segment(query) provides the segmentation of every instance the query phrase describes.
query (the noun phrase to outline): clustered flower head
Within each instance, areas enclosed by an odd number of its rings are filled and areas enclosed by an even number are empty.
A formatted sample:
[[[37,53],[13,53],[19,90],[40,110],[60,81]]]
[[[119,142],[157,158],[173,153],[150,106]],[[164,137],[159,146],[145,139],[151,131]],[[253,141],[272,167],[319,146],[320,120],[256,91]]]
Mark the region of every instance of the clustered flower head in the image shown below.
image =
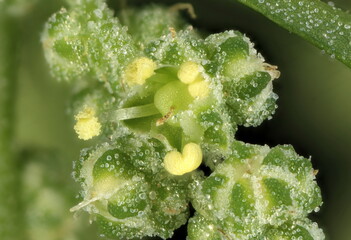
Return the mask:
[[[94,141],[97,146],[82,150],[80,159],[75,162],[73,176],[82,185],[81,202],[72,211],[86,210],[99,225],[102,236],[118,239],[132,239],[147,236],[159,236],[165,239],[171,237],[175,229],[188,222],[188,240],[221,239],[324,239],[323,232],[306,217],[321,205],[321,196],[310,161],[297,155],[292,147],[288,145],[273,147],[246,144],[234,139],[237,126],[258,126],[263,120],[271,118],[276,108],[277,95],[272,92],[272,81],[280,75],[276,67],[266,63],[246,36],[236,31],[213,34],[203,38],[178,15],[179,5],[169,8],[154,5],[139,9],[126,9],[115,17],[102,0],[70,0],[70,9],[62,9],[51,17],[46,25],[42,40],[46,57],[54,76],[61,80],[69,81],[74,87],[71,109],[76,121],[74,128],[80,139]],[[210,167],[212,174],[205,176],[199,165]],[[195,215],[190,217],[189,204],[196,209]]]

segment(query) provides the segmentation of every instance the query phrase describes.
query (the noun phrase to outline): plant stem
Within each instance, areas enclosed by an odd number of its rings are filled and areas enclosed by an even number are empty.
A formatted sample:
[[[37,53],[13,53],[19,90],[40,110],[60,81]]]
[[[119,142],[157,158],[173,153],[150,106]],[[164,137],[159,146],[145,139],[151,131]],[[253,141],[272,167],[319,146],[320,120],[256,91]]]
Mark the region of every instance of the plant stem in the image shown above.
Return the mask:
[[[17,22],[16,18],[8,15],[5,10],[0,4],[0,235],[2,240],[16,240],[21,239],[22,226],[21,221],[19,203],[19,169],[14,154],[13,138],[14,124],[14,103],[16,83],[17,67],[17,40],[20,36],[17,36]]]
[[[351,68],[351,15],[325,3],[319,0],[236,0],[239,2],[259,12],[274,22],[286,29],[300,36],[319,48],[330,54],[332,58],[336,58]]]

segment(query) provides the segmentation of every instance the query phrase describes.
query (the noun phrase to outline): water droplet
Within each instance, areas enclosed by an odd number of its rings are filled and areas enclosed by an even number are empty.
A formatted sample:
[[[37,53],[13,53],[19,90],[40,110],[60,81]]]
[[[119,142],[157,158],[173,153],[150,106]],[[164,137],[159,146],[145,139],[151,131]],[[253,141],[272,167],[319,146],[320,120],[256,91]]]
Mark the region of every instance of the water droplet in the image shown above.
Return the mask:
[[[156,192],[155,191],[151,191],[150,193],[149,191],[149,198],[152,200],[156,199]]]
[[[331,1],[330,2],[329,0],[328,5],[334,7],[335,5],[335,3]]]
[[[140,193],[139,196],[139,198],[144,200],[145,198],[146,200],[146,194],[144,193]]]
[[[94,12],[95,16],[101,19],[103,16],[103,14],[101,10],[99,9],[98,9],[94,10]]]

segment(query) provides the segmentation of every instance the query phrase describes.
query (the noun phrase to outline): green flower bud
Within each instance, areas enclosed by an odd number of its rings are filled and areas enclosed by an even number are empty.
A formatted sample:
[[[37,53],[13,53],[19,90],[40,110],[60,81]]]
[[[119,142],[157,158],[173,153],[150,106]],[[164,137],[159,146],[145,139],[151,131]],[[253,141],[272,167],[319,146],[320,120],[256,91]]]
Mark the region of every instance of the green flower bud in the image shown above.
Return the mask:
[[[287,145],[277,147],[270,149],[266,146],[257,146],[235,142],[233,146],[233,155],[217,166],[213,173],[201,183],[195,181],[194,186],[193,204],[198,213],[217,228],[222,230],[234,238],[245,239],[249,236],[255,236],[260,233],[265,225],[279,226],[289,219],[304,219],[311,211],[318,211],[321,201],[320,191],[315,181],[315,175],[309,160],[297,155],[292,147]]]
[[[132,87],[127,97],[121,104],[120,109],[116,111],[116,119],[123,120],[125,125],[134,131],[146,133],[159,139],[170,148],[176,149],[180,152],[187,143],[193,143],[200,144],[204,151],[213,153],[213,156],[217,154],[225,155],[230,153],[231,140],[236,129],[235,123],[231,123],[225,107],[221,98],[220,89],[205,73],[203,67],[199,64],[191,61],[187,61],[178,66],[161,67],[157,68],[152,76],[146,79],[144,84]],[[208,164],[212,164],[214,157],[207,157],[206,157]]]
[[[74,176],[83,186],[83,201],[71,210],[74,211],[84,209],[89,212],[98,225],[102,234],[110,238],[126,239],[139,238],[146,236],[159,236],[163,238],[172,237],[173,231],[185,223],[189,215],[187,186],[193,177],[198,177],[198,173],[189,174],[185,177],[180,178],[171,176],[163,167],[162,162],[166,151],[160,142],[141,136],[136,137],[131,134],[122,134],[115,139],[115,144],[105,144],[94,150],[83,151],[81,159],[75,166]]]
[[[42,40],[46,58],[51,68],[53,75],[60,80],[65,80],[69,81],[79,78],[89,78],[97,79],[104,83],[109,83],[108,88],[112,90],[121,88],[120,83],[118,80],[125,65],[134,58],[135,52],[135,47],[130,36],[126,33],[126,28],[119,23],[118,19],[113,17],[113,12],[109,10],[104,2],[100,1],[85,1],[84,4],[74,4],[70,11],[63,8],[57,13],[52,16],[46,24],[44,32],[42,36]]]
[[[240,125],[249,126],[255,126],[260,125],[263,120],[271,118],[271,115],[275,112],[277,95],[272,92],[272,80],[279,77],[279,72],[276,67],[265,63],[263,57],[257,53],[249,39],[240,33],[233,31],[227,31],[227,32],[211,35],[204,41],[207,48],[207,53],[210,61],[205,67],[210,74],[219,78],[223,86],[224,96],[228,110],[233,120]]]

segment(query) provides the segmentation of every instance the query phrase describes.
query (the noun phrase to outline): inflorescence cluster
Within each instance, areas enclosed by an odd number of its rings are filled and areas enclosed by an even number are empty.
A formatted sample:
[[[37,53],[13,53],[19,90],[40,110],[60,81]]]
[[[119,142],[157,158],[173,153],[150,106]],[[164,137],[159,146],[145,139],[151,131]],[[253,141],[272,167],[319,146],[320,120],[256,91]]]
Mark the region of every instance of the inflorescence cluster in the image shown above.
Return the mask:
[[[179,16],[178,10],[184,8],[192,10],[190,5],[179,4],[169,8],[154,5],[141,9],[124,9],[115,16],[102,0],[70,0],[68,9],[63,8],[48,20],[42,38],[44,50],[53,75],[58,79],[72,84],[73,96],[70,110],[76,121],[74,129],[81,140],[94,139],[97,146],[81,150],[80,159],[75,162],[73,176],[82,186],[82,201],[71,211],[86,210],[98,225],[103,236],[119,239],[132,239],[147,236],[159,236],[164,239],[172,236],[173,231],[188,221],[188,240],[251,239],[294,239],[315,240],[324,239],[323,231],[306,217],[321,205],[321,195],[310,160],[297,155],[290,145],[271,147],[243,143],[234,139],[237,126],[259,126],[263,120],[271,118],[276,108],[276,95],[272,90],[272,81],[280,76],[276,67],[266,63],[247,37],[235,30],[210,35],[204,38]],[[212,172],[208,177],[198,167],[202,164],[210,168]],[[195,215],[189,219],[190,203],[195,209]]]

